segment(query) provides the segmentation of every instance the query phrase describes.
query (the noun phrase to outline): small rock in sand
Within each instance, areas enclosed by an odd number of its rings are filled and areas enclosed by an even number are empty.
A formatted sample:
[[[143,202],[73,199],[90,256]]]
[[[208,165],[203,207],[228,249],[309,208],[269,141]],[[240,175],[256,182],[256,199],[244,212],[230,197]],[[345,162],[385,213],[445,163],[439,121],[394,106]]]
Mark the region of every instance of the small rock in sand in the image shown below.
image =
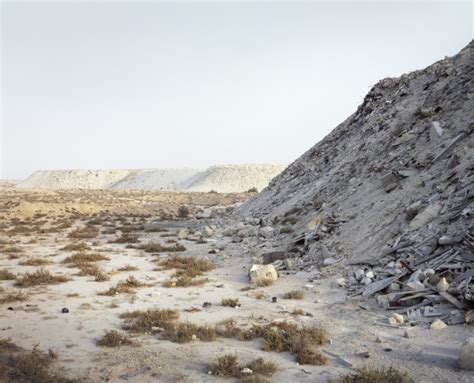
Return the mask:
[[[437,329],[435,330],[446,328],[447,326],[442,320],[438,319],[437,319],[430,325],[430,329]]]
[[[404,322],[404,316],[400,314],[394,314],[393,316],[388,319],[390,320],[388,320],[391,325],[402,325]]]
[[[442,277],[438,283],[437,283],[436,287],[439,292],[446,292],[450,286],[449,284],[444,277],[443,278]]]
[[[462,369],[469,370],[474,370],[474,337],[469,337],[464,343],[461,348],[459,359],[459,364]]]

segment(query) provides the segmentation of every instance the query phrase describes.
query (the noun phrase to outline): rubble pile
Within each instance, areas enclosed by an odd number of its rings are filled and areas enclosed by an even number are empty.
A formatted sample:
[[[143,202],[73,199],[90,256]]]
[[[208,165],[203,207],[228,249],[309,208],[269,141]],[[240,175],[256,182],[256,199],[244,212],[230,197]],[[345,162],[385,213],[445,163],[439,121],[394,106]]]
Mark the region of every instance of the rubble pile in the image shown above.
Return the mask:
[[[459,323],[462,319],[462,312],[474,307],[474,40],[469,45],[456,55],[442,60],[424,69],[395,78],[383,79],[372,88],[356,112],[293,163],[257,196],[243,204],[237,212],[249,222],[252,218],[271,233],[265,240],[271,240],[272,250],[284,253],[276,263],[279,269],[327,269],[350,270],[337,282],[363,298],[375,297],[384,308],[416,316],[422,316]]]

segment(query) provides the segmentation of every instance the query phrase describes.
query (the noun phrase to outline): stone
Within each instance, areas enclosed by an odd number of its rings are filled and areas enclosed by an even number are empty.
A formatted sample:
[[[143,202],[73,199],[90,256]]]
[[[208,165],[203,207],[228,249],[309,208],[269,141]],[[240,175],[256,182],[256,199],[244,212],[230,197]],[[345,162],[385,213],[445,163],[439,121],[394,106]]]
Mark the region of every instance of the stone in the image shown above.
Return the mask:
[[[253,373],[253,370],[249,369],[251,368],[246,367],[242,369],[241,372],[241,373],[245,375],[249,375]]]
[[[420,291],[425,289],[425,287],[422,282],[417,281],[414,281],[406,283],[405,288],[406,286],[407,290],[414,291]]]
[[[179,240],[180,238],[181,240],[186,239],[189,233],[188,230],[184,229],[180,229],[177,234]]]
[[[375,277],[375,273],[371,270],[370,270],[365,273],[365,277],[372,279],[376,278]]]
[[[443,320],[437,319],[435,321],[431,323],[430,328],[431,329],[439,330],[440,329],[446,328],[448,326],[442,321]]]
[[[393,284],[390,284],[387,290],[389,293],[393,292],[397,292],[401,290],[401,288],[400,284],[396,283],[391,283]]]
[[[400,314],[393,314],[388,320],[390,325],[400,325],[404,324],[404,316]]]
[[[372,283],[372,279],[370,278],[364,277],[360,282],[361,284],[366,286]]]
[[[334,258],[335,257],[331,257],[324,259],[323,264],[323,265],[327,265],[326,266],[334,264],[338,262],[338,259]]]
[[[239,230],[238,229],[237,235],[241,237],[252,237],[257,235],[258,233],[258,231],[256,227],[252,226],[246,226],[246,227]]]
[[[243,242],[242,241],[242,237],[238,236],[239,235],[234,235],[232,238],[232,242],[235,243]]]
[[[269,226],[265,226],[265,227],[260,228],[258,232],[259,235],[265,238],[269,238],[269,237],[273,236],[274,232],[274,230],[273,228]]]
[[[277,260],[283,260],[289,258],[290,254],[284,251],[273,251],[271,252],[263,253],[262,256],[262,263],[264,264],[268,264],[272,263]]]
[[[62,308],[61,312],[64,313],[69,313],[69,309],[65,307],[63,308]]]
[[[438,283],[437,283],[436,287],[439,292],[446,292],[450,286],[450,285],[446,280],[444,277],[443,278],[442,277]]]
[[[462,242],[464,237],[461,235],[442,235],[438,240],[438,244],[441,245],[451,245],[456,244]]]
[[[355,271],[354,275],[356,280],[359,281],[360,281],[364,278],[365,274],[364,270],[363,269],[359,269]]]
[[[462,369],[467,370],[474,371],[474,337],[469,337],[463,344],[460,351],[459,361],[459,365]]]
[[[274,283],[278,279],[278,275],[277,271],[274,266],[270,264],[268,265],[263,265],[253,264],[249,271],[249,277],[250,281],[254,284],[261,285],[268,285]]]
[[[205,225],[202,231],[204,235],[205,236],[209,237],[213,235],[214,231],[210,228],[211,227],[206,225],[206,227]]]
[[[437,217],[443,206],[440,202],[434,202],[433,204],[429,205],[415,216],[409,225],[411,229],[418,229],[427,224]]]
[[[346,279],[344,278],[338,278],[337,280],[336,278],[336,283],[341,287],[346,287],[347,285]]]

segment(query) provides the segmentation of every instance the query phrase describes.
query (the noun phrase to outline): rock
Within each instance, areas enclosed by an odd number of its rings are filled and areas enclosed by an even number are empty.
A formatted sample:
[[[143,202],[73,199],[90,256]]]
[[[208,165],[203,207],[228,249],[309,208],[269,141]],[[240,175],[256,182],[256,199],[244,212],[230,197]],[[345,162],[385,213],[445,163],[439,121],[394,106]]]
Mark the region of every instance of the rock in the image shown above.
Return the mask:
[[[336,283],[341,287],[345,287],[347,286],[347,282],[346,282],[345,278],[338,278],[337,280],[336,278]]]
[[[304,287],[307,291],[311,291],[313,290],[315,286],[312,284],[305,284]]]
[[[326,266],[334,264],[338,262],[338,259],[334,258],[335,257],[331,257],[324,259],[323,264],[323,265],[327,265]]]
[[[366,286],[372,283],[372,279],[365,277],[360,281],[361,284]]]
[[[436,202],[428,206],[414,217],[410,224],[410,229],[418,229],[427,224],[437,217],[442,208],[442,203]]]
[[[232,238],[232,242],[235,243],[243,242],[242,241],[242,237],[238,236],[239,235],[234,235]]]
[[[467,370],[473,371],[474,369],[474,337],[469,337],[464,343],[461,348],[459,359],[459,365],[462,369]]]
[[[265,238],[269,238],[269,237],[273,236],[274,232],[274,230],[273,228],[269,226],[265,226],[265,227],[260,228],[258,232],[259,235]]]
[[[396,283],[392,283],[392,285],[391,283],[387,290],[389,294],[390,293],[393,292],[397,292],[401,290],[401,288],[400,284]]]
[[[376,278],[375,277],[375,273],[371,270],[370,270],[365,273],[365,277],[372,279]]]
[[[184,229],[180,229],[177,234],[179,240],[180,238],[181,240],[186,239],[189,233],[188,230]]]
[[[69,313],[69,309],[65,307],[63,308],[62,308],[61,312],[64,313]]]
[[[290,254],[284,251],[274,251],[270,252],[264,253],[262,255],[262,263],[266,265],[271,263],[277,260],[283,260],[287,258],[289,258]]]
[[[241,372],[241,373],[245,375],[249,375],[253,373],[253,371],[249,368],[246,367],[242,369]]]
[[[449,245],[456,244],[462,242],[463,238],[463,236],[461,235],[453,235],[455,236],[447,235],[442,235],[438,240],[438,244],[441,245]]]
[[[417,281],[413,281],[411,282],[407,282],[405,286],[407,290],[414,291],[420,291],[425,289],[425,287],[422,282]]]
[[[365,275],[365,271],[362,269],[358,269],[354,274],[355,278],[357,281],[361,281],[364,277]]]
[[[208,302],[204,302],[203,305],[204,308],[212,306],[212,303]]]
[[[437,283],[436,287],[438,291],[443,292],[447,291],[450,286],[449,284],[444,277]]]
[[[388,320],[391,325],[400,325],[404,324],[404,316],[400,314],[393,314]]]
[[[277,271],[273,265],[260,265],[254,264],[249,271],[249,278],[252,283],[259,285],[266,285],[271,284],[278,279],[278,275]]]
[[[211,226],[206,226],[208,225],[204,226],[203,230],[202,231],[204,235],[205,236],[209,237],[213,235],[214,231],[209,227]]]
[[[258,231],[256,227],[252,226],[246,226],[246,227],[239,230],[238,229],[237,235],[244,238],[247,237],[252,237],[257,235],[258,233]]]
[[[438,319],[435,320],[435,321],[431,323],[430,328],[431,329],[435,329],[437,330],[442,329],[447,327],[447,326],[442,320]]]

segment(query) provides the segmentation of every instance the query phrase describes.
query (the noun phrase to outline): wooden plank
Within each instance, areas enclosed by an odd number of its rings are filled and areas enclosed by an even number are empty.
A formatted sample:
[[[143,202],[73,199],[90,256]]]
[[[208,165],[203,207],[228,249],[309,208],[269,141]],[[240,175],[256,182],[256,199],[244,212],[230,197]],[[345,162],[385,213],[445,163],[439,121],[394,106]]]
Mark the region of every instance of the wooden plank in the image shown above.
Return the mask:
[[[368,297],[383,289],[387,287],[392,283],[398,280],[407,274],[405,272],[395,276],[386,278],[378,281],[376,281],[365,287],[362,292],[362,296],[367,297]]]

